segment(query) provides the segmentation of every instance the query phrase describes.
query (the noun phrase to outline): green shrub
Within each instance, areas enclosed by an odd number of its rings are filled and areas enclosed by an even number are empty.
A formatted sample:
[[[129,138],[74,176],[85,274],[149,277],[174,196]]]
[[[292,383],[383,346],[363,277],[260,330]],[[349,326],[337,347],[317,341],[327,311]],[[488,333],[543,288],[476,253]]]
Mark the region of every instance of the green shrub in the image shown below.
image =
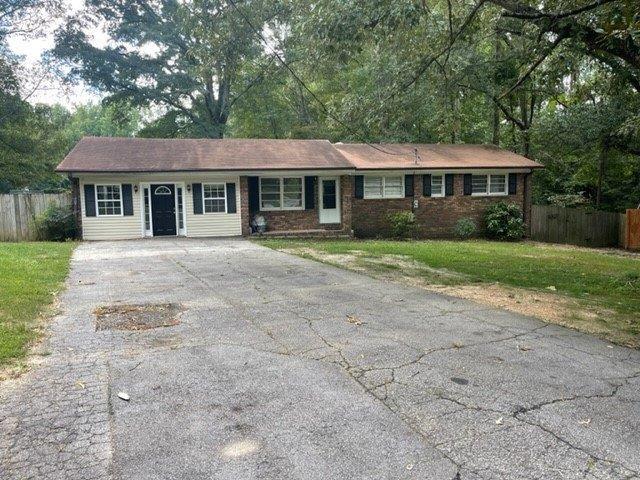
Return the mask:
[[[477,229],[475,222],[470,218],[460,218],[456,223],[454,230],[456,237],[462,240],[467,239],[471,237],[476,233]]]
[[[525,227],[521,211],[519,206],[515,204],[508,204],[504,202],[500,202],[490,206],[485,213],[486,231],[489,238],[514,241],[522,238],[525,231]]]
[[[416,218],[413,212],[406,211],[389,214],[388,218],[391,225],[391,233],[394,238],[401,239],[412,238],[415,234],[417,229]]]
[[[34,219],[34,224],[39,240],[63,241],[69,239],[76,238],[77,230],[76,220],[70,207],[52,204],[41,214]]]

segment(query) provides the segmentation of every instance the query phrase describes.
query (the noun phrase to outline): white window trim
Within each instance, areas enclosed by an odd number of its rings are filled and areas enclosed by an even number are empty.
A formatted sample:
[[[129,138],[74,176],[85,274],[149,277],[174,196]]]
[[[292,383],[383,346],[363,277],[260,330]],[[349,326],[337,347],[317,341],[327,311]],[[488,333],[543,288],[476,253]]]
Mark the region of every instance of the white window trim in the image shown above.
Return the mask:
[[[377,175],[365,175],[363,179],[363,199],[398,199],[405,198],[405,174],[379,174]],[[367,178],[371,178],[374,177],[382,177],[382,196],[371,196],[366,194],[366,184]],[[402,190],[400,195],[389,196],[385,195],[385,185],[387,177],[401,177],[401,186]]]
[[[202,184],[202,210],[203,214],[208,215],[223,215],[227,214],[228,210],[228,204],[226,186],[226,182],[207,182]],[[205,185],[222,185],[224,196],[224,212],[206,212],[205,203],[205,199],[218,200],[223,197],[205,197]],[[184,190],[183,192],[183,203],[184,201]],[[177,204],[176,207],[177,210]]]
[[[509,173],[484,173],[480,174],[472,174],[472,176],[486,176],[486,188],[485,192],[474,192],[472,191],[471,195],[484,197],[485,196],[508,196],[509,186]],[[498,176],[500,175],[505,177],[505,188],[504,192],[490,192],[490,176]]]
[[[96,213],[96,217],[120,217],[124,216],[123,210],[123,206],[122,183],[107,183],[103,184],[94,184],[94,193]],[[118,186],[119,192],[120,214],[100,214],[99,212],[98,187],[105,187],[107,186]],[[104,201],[113,201],[111,200],[101,200]]]
[[[304,176],[281,176],[277,177],[271,176],[261,176],[258,181],[259,187],[259,211],[296,211],[305,210],[305,183]],[[280,191],[280,207],[270,207],[264,208],[262,205],[262,179],[279,179]],[[284,179],[289,179],[291,178],[301,179],[301,193],[302,195],[300,207],[284,207]]]
[[[431,177],[431,197],[436,198],[441,198],[445,197],[445,192],[446,188],[445,181],[445,174],[432,174]],[[442,180],[441,185],[441,193],[437,194],[433,194],[433,178],[435,177],[441,177]]]

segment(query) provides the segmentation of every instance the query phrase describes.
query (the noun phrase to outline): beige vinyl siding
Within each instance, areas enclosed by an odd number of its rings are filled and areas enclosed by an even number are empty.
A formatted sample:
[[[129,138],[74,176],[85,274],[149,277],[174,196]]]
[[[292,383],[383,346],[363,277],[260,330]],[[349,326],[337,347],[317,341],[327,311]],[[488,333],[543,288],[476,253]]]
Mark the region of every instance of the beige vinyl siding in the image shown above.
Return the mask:
[[[83,239],[88,240],[114,240],[138,238],[142,238],[142,231],[140,209],[140,194],[132,190],[133,200],[133,215],[129,216],[103,216],[87,217],[85,208],[84,187],[85,184],[119,184],[130,183],[134,186],[136,182],[130,177],[112,177],[86,178],[80,177],[80,189],[82,212],[82,227]]]
[[[240,200],[240,186],[239,177],[225,177],[197,176],[189,179],[188,183],[236,183],[236,214],[216,213],[212,213],[194,214],[193,199],[193,192],[187,192],[185,196],[187,235],[189,237],[226,236],[237,236],[241,235]]]
[[[184,204],[186,216],[186,237],[235,236],[241,235],[240,198],[240,186],[239,177],[224,175],[189,173],[168,173],[154,174],[136,173],[138,174],[109,175],[105,174],[79,175],[80,190],[82,211],[82,224],[83,238],[87,240],[107,240],[143,238],[143,222],[141,212],[141,200],[142,192],[141,183],[184,183]],[[138,187],[138,192],[132,189],[134,216],[94,217],[86,217],[84,195],[84,184],[122,184],[128,183]],[[236,214],[212,213],[194,214],[193,205],[193,191],[187,192],[187,185],[195,183],[231,183],[236,183]]]

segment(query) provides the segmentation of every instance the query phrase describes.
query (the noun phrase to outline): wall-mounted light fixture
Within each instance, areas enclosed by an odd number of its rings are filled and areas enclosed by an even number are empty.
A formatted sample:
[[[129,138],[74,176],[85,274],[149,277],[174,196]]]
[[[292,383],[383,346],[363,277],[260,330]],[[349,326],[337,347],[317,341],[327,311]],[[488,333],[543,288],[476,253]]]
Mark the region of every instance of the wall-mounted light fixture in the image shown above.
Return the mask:
[[[137,184],[135,184],[134,187],[134,192],[137,194],[139,190],[139,188]]]
[[[187,184],[186,187],[187,192],[189,192],[190,194],[191,190],[191,184]]]

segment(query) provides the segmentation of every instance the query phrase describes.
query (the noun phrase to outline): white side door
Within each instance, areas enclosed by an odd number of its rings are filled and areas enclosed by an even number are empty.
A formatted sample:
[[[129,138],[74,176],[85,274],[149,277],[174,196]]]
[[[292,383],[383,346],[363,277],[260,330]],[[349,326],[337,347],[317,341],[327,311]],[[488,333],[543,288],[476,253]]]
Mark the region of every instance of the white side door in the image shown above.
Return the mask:
[[[340,186],[339,177],[319,177],[319,223],[323,224],[340,223],[341,219],[340,200]]]

